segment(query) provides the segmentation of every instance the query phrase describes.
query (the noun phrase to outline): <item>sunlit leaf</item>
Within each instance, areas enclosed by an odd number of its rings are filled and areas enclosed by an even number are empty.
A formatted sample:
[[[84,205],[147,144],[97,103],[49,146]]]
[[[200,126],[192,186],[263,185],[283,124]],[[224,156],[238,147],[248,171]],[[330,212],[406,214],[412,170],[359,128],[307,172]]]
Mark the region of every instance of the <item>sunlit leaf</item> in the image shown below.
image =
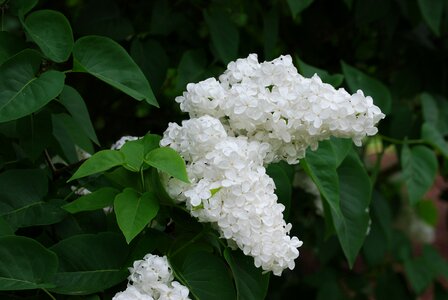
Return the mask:
[[[136,191],[127,187],[123,192],[117,195],[114,202],[114,210],[117,218],[117,222],[127,241],[129,243],[142,231],[157,214],[159,209],[159,204],[157,199],[153,193],[147,192],[141,195]]]

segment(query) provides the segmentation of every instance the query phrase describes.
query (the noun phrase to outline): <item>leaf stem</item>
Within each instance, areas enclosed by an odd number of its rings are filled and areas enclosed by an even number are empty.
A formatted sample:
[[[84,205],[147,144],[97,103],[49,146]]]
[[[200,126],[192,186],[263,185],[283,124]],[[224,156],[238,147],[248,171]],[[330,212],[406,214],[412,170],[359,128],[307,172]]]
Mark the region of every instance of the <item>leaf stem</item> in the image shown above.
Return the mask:
[[[145,179],[144,179],[143,164],[140,168],[140,176],[142,188],[142,192],[146,192]]]
[[[41,289],[53,300],[56,300],[56,298],[48,291],[44,288]]]

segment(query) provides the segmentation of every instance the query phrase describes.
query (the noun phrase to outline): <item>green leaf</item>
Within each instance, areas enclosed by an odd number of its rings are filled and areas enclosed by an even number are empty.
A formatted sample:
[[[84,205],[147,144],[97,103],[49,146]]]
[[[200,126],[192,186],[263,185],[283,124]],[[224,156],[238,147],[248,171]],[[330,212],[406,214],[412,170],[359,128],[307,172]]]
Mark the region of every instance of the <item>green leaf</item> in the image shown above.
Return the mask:
[[[62,208],[71,213],[77,213],[83,211],[89,211],[103,208],[109,206],[113,205],[114,197],[120,192],[113,188],[107,187],[103,187],[89,194],[80,197],[74,201],[63,206]]]
[[[28,13],[30,11],[37,5],[38,1],[39,0],[15,0],[13,1],[9,1],[8,5],[10,5],[9,9],[12,11],[14,15],[20,15],[20,14],[24,15]]]
[[[124,167],[131,171],[135,172],[139,172],[142,165],[144,161],[144,147],[143,143],[139,140],[134,140],[136,141],[128,141],[121,147],[119,151],[122,152],[125,158],[125,162]]]
[[[414,205],[422,198],[432,185],[435,179],[438,167],[437,159],[433,151],[424,146],[416,146],[411,149],[406,145],[402,147],[401,158],[401,163],[403,171],[403,178],[405,181],[410,203]]]
[[[73,119],[77,124],[92,141],[99,145],[98,139],[96,135],[95,130],[91,122],[90,116],[85,103],[83,99],[79,93],[73,88],[67,85],[65,85],[63,90],[59,98],[59,102],[62,103],[67,110],[73,118]]]
[[[433,279],[433,275],[431,270],[428,267],[425,260],[421,256],[420,258],[405,261],[404,266],[405,273],[410,283],[413,290],[418,294],[423,293],[430,284]]]
[[[63,14],[59,12],[51,10],[40,10],[29,14],[25,20],[24,25],[26,31],[32,40],[37,44],[44,54],[46,56],[50,59],[56,62],[62,62],[67,61],[72,51],[74,41],[72,30],[69,22]]]
[[[137,100],[144,100],[150,104],[158,107],[158,104],[149,84],[143,73],[125,50],[119,44],[108,38],[97,36],[85,36],[76,41],[73,50],[74,64],[73,71],[86,72],[94,76],[125,93]]]
[[[389,90],[383,83],[376,79],[368,75],[349,65],[342,61],[341,63],[343,72],[348,86],[352,93],[353,93],[360,89],[364,92],[364,94],[372,97],[374,102],[381,110],[384,114],[388,114],[390,112],[392,100],[391,94]]]
[[[30,170],[23,169],[19,170],[9,170],[0,174],[0,215],[4,217],[7,222],[14,228],[21,227],[22,223],[26,223],[32,221],[27,219],[26,211],[29,209],[33,209],[34,206],[46,203],[41,200],[47,194],[48,186],[48,181],[44,172],[40,169]]]
[[[56,255],[45,248],[35,240],[29,238],[18,236],[5,236],[0,238],[0,255],[2,258],[0,261],[0,290],[23,290],[41,288],[48,288],[53,286],[52,281],[54,275],[58,267],[58,260]]]
[[[203,79],[204,74],[206,70],[206,64],[207,64],[205,52],[200,50],[191,50],[184,52],[181,58],[177,71],[178,72],[176,84],[176,90],[181,91],[185,89],[187,84],[191,82],[197,82]]]
[[[82,164],[72,177],[68,180],[70,181],[97,173],[105,171],[114,167],[122,165],[125,163],[125,159],[123,153],[113,150],[103,150],[96,153]]]
[[[149,40],[141,41],[137,39],[134,39],[131,45],[131,56],[140,67],[148,80],[149,80],[153,89],[158,91],[164,82],[166,77],[169,64],[169,59],[165,51],[159,42],[155,40]]]
[[[20,144],[21,147],[31,161],[36,161],[40,157],[41,157],[45,149],[49,147],[53,142],[52,127],[52,121],[50,111],[43,109],[37,113],[21,118],[16,121],[16,129],[19,136]]]
[[[39,69],[41,59],[39,54],[35,51],[27,49],[22,51],[5,62],[0,67],[0,122],[4,122],[17,119],[32,113],[40,109],[50,101],[60,94],[64,85],[65,75],[58,71],[51,70],[43,73],[38,77],[35,76]]]
[[[187,175],[185,163],[181,156],[177,152],[171,148],[167,147],[161,147],[163,148],[158,148],[151,151],[145,156],[145,162],[150,165],[184,182],[189,183],[188,175]]]
[[[422,126],[421,135],[423,139],[437,149],[447,158],[448,158],[448,143],[439,131],[431,124],[427,122],[425,122]]]
[[[366,237],[370,219],[368,209],[371,198],[371,186],[370,179],[357,154],[352,150],[339,167],[337,171],[339,179],[340,205],[343,217],[340,220],[338,212],[332,212],[336,231],[344,253],[348,260],[350,266],[353,266],[358,253],[361,248]]]
[[[127,243],[131,242],[133,238],[139,234],[157,214],[159,209],[159,204],[157,199],[153,193],[147,192],[141,195],[136,191],[126,187],[123,192],[119,194],[115,197],[114,206],[118,225],[126,238]]]
[[[180,253],[173,257],[169,257],[170,263],[173,268],[175,275],[181,282],[189,288],[190,292],[190,296],[193,295],[197,299],[232,300],[236,299],[235,290],[225,264],[221,259],[205,251],[200,250],[198,251],[187,251],[186,254]]]
[[[237,291],[237,297],[234,299],[245,300],[265,299],[267,293],[269,282],[269,277],[270,273],[263,274],[261,270],[255,267],[253,260],[251,257],[246,256],[239,251],[232,251],[226,248],[224,252],[224,256],[232,271]]]
[[[314,0],[287,0],[288,5],[290,9],[291,13],[294,18],[300,13],[304,10],[310,5],[311,5]]]
[[[326,71],[310,65],[304,62],[297,56],[296,55],[296,59],[298,66],[299,72],[305,77],[310,78],[316,74],[320,77],[323,82],[330,84],[335,88],[339,87],[342,83],[345,77],[341,74],[335,74],[331,75]]]
[[[11,235],[15,234],[14,233],[12,229],[9,225],[5,220],[4,218],[0,216],[0,236]]]
[[[427,223],[428,224],[434,227],[436,226],[438,219],[438,211],[436,206],[434,202],[430,200],[426,200],[417,202],[415,209],[415,210],[420,219]]]
[[[134,172],[138,172],[143,165],[145,155],[154,149],[159,147],[160,136],[152,134],[146,134],[144,137],[137,140],[131,141],[127,141],[122,147],[119,151],[123,153],[125,158],[125,162],[124,166],[129,170]]]
[[[442,15],[444,10],[444,6],[445,0],[434,0],[430,1],[424,0],[418,0],[419,7],[423,18],[429,27],[434,33],[436,36],[440,36],[440,27],[442,19]]]
[[[284,219],[288,219],[290,211],[291,204],[292,188],[291,182],[287,174],[283,168],[278,164],[270,164],[266,170],[266,173],[274,180],[275,186],[275,192],[278,197],[278,202],[285,206],[285,210],[283,213]]]
[[[444,257],[440,255],[436,249],[431,245],[425,245],[423,248],[423,255],[422,255],[426,265],[432,271],[434,278],[448,278],[448,263]]]
[[[439,114],[439,110],[437,104],[435,100],[430,94],[426,93],[421,93],[420,98],[422,103],[423,115],[424,121],[436,127],[438,124]]]
[[[14,55],[25,48],[26,44],[24,40],[13,34],[6,31],[0,31],[0,65]]]
[[[58,114],[52,114],[53,133],[55,137],[59,142],[64,151],[64,154],[68,157],[69,161],[73,163],[79,161],[78,153],[76,146],[89,153],[93,153],[94,151],[93,145],[88,137],[76,122],[71,116],[65,113]],[[65,136],[61,136],[62,133]]]
[[[239,39],[239,33],[237,28],[228,15],[222,10],[212,10],[212,11],[204,13],[204,17],[209,29],[211,35],[211,39],[215,50],[218,56],[222,63],[226,64],[231,61],[236,59],[238,55]]]
[[[54,281],[56,285],[51,291],[59,294],[78,295],[85,295],[101,291],[111,287],[124,280],[128,274],[125,264],[129,249],[121,235],[117,233],[107,232],[96,234],[87,234],[77,235],[63,240],[50,248],[59,258],[60,265]]]
[[[386,199],[383,198],[379,192],[374,192],[371,207],[371,214],[372,222],[370,232],[366,238],[363,247],[363,252],[367,263],[371,266],[378,265],[385,259],[385,255],[391,246],[392,224],[392,213]]]

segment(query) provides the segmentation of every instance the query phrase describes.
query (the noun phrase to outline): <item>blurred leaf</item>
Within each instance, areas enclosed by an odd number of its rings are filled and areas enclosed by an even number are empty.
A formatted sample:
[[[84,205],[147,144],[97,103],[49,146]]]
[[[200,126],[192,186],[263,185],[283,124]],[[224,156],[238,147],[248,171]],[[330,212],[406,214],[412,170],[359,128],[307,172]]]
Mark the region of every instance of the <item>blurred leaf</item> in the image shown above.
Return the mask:
[[[35,206],[45,203],[42,200],[47,193],[48,187],[48,181],[46,175],[42,170],[38,169],[32,170],[21,169],[19,170],[9,170],[0,174],[0,213],[11,226],[16,228],[20,227],[22,222],[31,220],[23,219],[23,213]]]
[[[122,16],[120,7],[118,7],[117,2],[108,0],[96,0],[94,1],[89,1],[81,6],[81,8],[74,23],[74,28],[79,36],[90,35],[106,36],[112,39],[120,41],[120,40],[124,40],[134,34],[134,29],[130,20]]]
[[[38,1],[39,0],[16,0],[12,1],[9,1],[10,9],[14,15],[18,15],[20,14],[24,15],[28,13],[30,11],[37,5]]]
[[[426,93],[421,93],[420,98],[422,103],[423,115],[425,122],[429,123],[434,126],[437,126],[439,114],[439,112],[436,101],[435,100],[430,94]]]
[[[336,88],[340,86],[344,80],[344,76],[341,74],[335,74],[331,75],[326,71],[312,66],[307,64],[301,60],[297,55],[296,59],[300,73],[305,77],[310,78],[314,76],[314,74],[317,74],[323,82],[330,84],[334,87]]]
[[[434,33],[436,36],[440,36],[440,28],[445,1],[443,0],[434,0],[430,1],[424,0],[418,0],[418,4],[423,18],[429,27]]]
[[[0,237],[6,235],[13,235],[14,233],[11,227],[9,226],[8,222],[5,221],[3,217],[0,216]]]
[[[421,201],[417,202],[415,209],[417,214],[419,217],[421,219],[428,224],[434,227],[436,226],[438,219],[438,211],[436,205],[430,200],[423,200],[425,201]]]
[[[232,271],[237,291],[237,297],[234,299],[245,300],[265,299],[269,283],[269,273],[263,274],[262,270],[255,267],[252,257],[246,256],[239,251],[232,251],[227,247],[224,252],[224,256]]]
[[[139,173],[132,172],[127,169],[123,167],[118,167],[110,171],[108,171],[103,174],[106,179],[110,181],[112,186],[122,189],[125,187],[130,187],[142,192],[141,187],[142,189],[141,181]]]
[[[36,51],[27,49],[22,51],[5,62],[0,67],[0,122],[4,122],[20,118],[38,110],[58,95],[62,90],[65,78],[64,74],[60,72],[51,70],[43,73],[38,77],[35,76],[39,69],[41,60],[40,56]]]
[[[421,134],[423,139],[441,152],[447,159],[448,157],[448,143],[439,131],[431,124],[427,122],[425,122],[422,126]]]
[[[58,114],[52,114],[53,132],[55,137],[60,143],[66,155],[72,163],[79,161],[80,159],[77,152],[76,146],[89,153],[89,154],[94,152],[93,145],[89,138],[81,128],[75,120],[69,115],[65,113]],[[61,134],[65,136],[61,137]]]
[[[374,102],[381,110],[386,115],[390,112],[392,99],[391,94],[389,90],[383,83],[376,79],[368,75],[349,65],[342,61],[341,63],[343,72],[348,86],[353,94],[360,88],[364,94],[372,97]]]
[[[23,150],[31,161],[35,161],[43,154],[44,150],[50,146],[53,142],[52,127],[52,120],[49,111],[43,109],[37,113],[18,119],[16,123],[16,128],[20,141],[20,145]]]
[[[411,149],[406,145],[402,147],[401,158],[401,163],[403,171],[403,177],[405,181],[408,193],[410,204],[415,205],[422,198],[432,185],[435,179],[438,167],[437,159],[433,151],[424,146],[416,146]]]
[[[368,209],[371,198],[371,186],[370,179],[365,169],[356,153],[352,150],[337,170],[339,179],[340,206],[342,211],[343,219],[339,219],[338,214],[332,211],[336,231],[345,255],[347,258],[350,266],[353,266],[358,253],[362,246],[366,237],[370,219]]]
[[[283,168],[278,164],[270,164],[266,170],[266,173],[274,180],[275,186],[275,192],[278,197],[278,202],[285,206],[285,210],[283,213],[284,219],[287,220],[289,216],[291,204],[292,188],[291,182],[288,176]]]
[[[115,198],[114,205],[114,211],[115,211],[118,224],[126,239],[127,243],[130,243],[149,223],[157,214],[159,209],[159,204],[157,199],[153,193],[147,192],[141,195],[136,191],[129,188],[125,188],[122,193],[118,194]]]
[[[128,274],[125,263],[128,253],[128,248],[124,240],[120,234],[109,232],[95,234],[87,234],[77,235],[63,240],[49,248],[56,253],[59,258],[59,268],[54,281],[56,285],[51,291],[59,294],[76,295],[85,295],[101,291],[111,287],[124,280]]]
[[[91,122],[88,110],[84,101],[78,91],[71,87],[66,84],[59,98],[59,102],[62,103],[67,110],[73,118],[73,119],[77,124],[92,141],[99,145],[98,139],[96,135],[95,130]]]
[[[427,267],[425,260],[421,257],[414,259],[405,261],[404,266],[405,273],[414,291],[418,294],[423,293],[429,285],[433,279],[432,271]]]
[[[375,299],[388,300],[407,299],[411,299],[415,297],[410,292],[406,282],[400,275],[396,273],[392,273],[391,271],[387,271],[379,274],[376,287],[375,288]]]
[[[213,10],[209,12],[204,12],[204,17],[210,31],[212,43],[213,43],[214,49],[217,53],[218,57],[224,65],[236,59],[238,55],[239,39],[239,33],[237,28],[231,20],[224,10]]]
[[[121,152],[113,150],[103,150],[96,153],[83,163],[75,173],[69,180],[70,181],[97,173],[102,172],[114,167],[121,165],[125,163],[124,155]]]
[[[158,148],[151,151],[145,156],[145,162],[150,165],[184,182],[189,183],[188,175],[187,175],[185,163],[181,156],[177,152],[171,148],[167,147],[161,147],[163,148]]]
[[[385,255],[391,246],[392,213],[388,203],[379,192],[374,192],[371,207],[371,216],[372,220],[370,232],[367,236],[363,248],[364,256],[368,264],[372,266],[379,264],[385,259]]]
[[[310,5],[312,4],[314,0],[287,0],[291,13],[294,18],[304,10]]]
[[[4,31],[0,31],[0,65],[14,55],[25,48],[26,47],[26,43],[22,39],[15,35],[9,32]]]
[[[164,82],[166,77],[169,64],[169,59],[165,51],[159,42],[155,40],[149,40],[141,41],[135,38],[132,43],[130,52],[132,57],[142,70],[146,77],[150,82],[152,87],[155,91],[159,90]]]
[[[105,207],[113,205],[114,200],[115,196],[120,192],[113,188],[107,187],[103,187],[89,194],[82,196],[75,200],[63,206],[62,208],[71,213],[75,213],[83,211],[88,211],[92,210],[101,209]]]
[[[228,274],[226,266],[221,259],[207,252],[199,250],[200,251],[189,251],[184,254],[182,252],[173,257],[169,257],[170,264],[173,268],[175,277],[180,280],[182,284],[186,285],[190,291],[190,295],[197,299],[232,300],[237,299],[234,287],[231,279]]]
[[[143,73],[125,50],[119,44],[108,38],[97,36],[85,36],[76,41],[73,50],[74,63],[73,70],[77,72],[87,72],[114,87],[127,94],[137,100],[144,100],[150,104],[158,107],[158,104],[149,84]]]
[[[440,255],[434,247],[435,246],[429,245],[425,245],[423,248],[423,258],[426,263],[426,266],[430,268],[433,273],[434,278],[442,278],[447,279],[448,277],[448,263],[444,257]]]
[[[2,258],[0,261],[0,290],[23,290],[41,288],[48,288],[53,286],[52,281],[58,266],[58,260],[56,255],[42,246],[41,244],[34,240],[26,237],[16,236],[4,236],[0,238],[0,254]]]
[[[178,73],[176,85],[176,90],[182,91],[182,90],[186,89],[186,85],[191,82],[196,82],[200,81],[205,72],[207,63],[205,53],[200,50],[187,50],[182,56],[179,65],[177,69]]]
[[[25,30],[31,38],[39,47],[46,57],[56,62],[62,62],[67,61],[72,51],[74,41],[72,30],[70,24],[65,16],[59,12],[51,10],[40,10],[29,14],[25,20],[24,25]]]

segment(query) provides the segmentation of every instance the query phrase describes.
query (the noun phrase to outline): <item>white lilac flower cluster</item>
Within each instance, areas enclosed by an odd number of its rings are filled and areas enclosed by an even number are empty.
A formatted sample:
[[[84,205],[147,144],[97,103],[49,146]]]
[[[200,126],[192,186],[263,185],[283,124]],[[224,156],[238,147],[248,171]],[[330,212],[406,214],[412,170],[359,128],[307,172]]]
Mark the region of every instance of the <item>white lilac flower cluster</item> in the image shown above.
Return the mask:
[[[113,300],[183,300],[191,299],[188,297],[189,289],[174,280],[173,273],[166,257],[167,256],[161,257],[151,254],[147,254],[142,260],[135,261],[132,268],[129,268],[130,273],[128,286],[125,291],[117,293],[113,298]]]
[[[254,257],[255,265],[267,271],[272,271],[276,275],[280,275],[285,268],[294,269],[294,260],[299,254],[298,248],[303,244],[298,238],[288,236],[292,224],[286,224],[283,218],[284,205],[277,203],[277,197],[274,192],[275,186],[273,180],[266,173],[263,162],[270,148],[268,144],[255,141],[249,141],[246,136],[232,137],[227,135],[225,129],[218,119],[208,116],[197,117],[183,122],[182,127],[174,123],[170,124],[161,142],[164,146],[168,145],[179,152],[187,162],[187,171],[192,184],[185,184],[174,178],[169,178],[166,184],[168,194],[179,201],[184,201],[192,216],[196,217],[202,222],[209,222],[215,225],[222,237],[234,243],[247,255]]]
[[[376,123],[385,116],[374,104],[371,97],[365,97],[360,90],[352,96],[343,89],[335,90],[332,86],[323,83],[317,75],[310,79],[305,78],[297,73],[290,56],[283,56],[270,62],[258,63],[256,54],[229,64],[228,68],[218,80],[211,78],[196,84],[189,84],[185,93],[176,99],[182,110],[190,114],[190,120],[182,122],[182,127],[171,122],[161,141],[161,146],[169,146],[179,152],[186,162],[191,185],[172,178],[166,178],[167,191],[174,199],[185,203],[191,214],[201,222],[211,222],[230,245],[239,247],[245,254],[253,257],[256,266],[280,276],[285,268],[294,269],[294,261],[299,255],[298,248],[303,244],[298,238],[290,235],[291,224],[286,224],[283,218],[284,205],[278,203],[273,180],[266,174],[265,165],[282,159],[292,164],[304,157],[307,148],[316,149],[319,142],[332,136],[351,138],[359,146],[363,137],[377,133]]]
[[[330,85],[325,83],[316,75],[311,78],[305,78],[298,73],[289,55],[280,57],[270,62],[259,63],[256,54],[251,54],[245,59],[239,59],[229,64],[227,70],[217,79],[211,78],[195,84],[191,83],[187,85],[187,91],[175,100],[180,104],[181,110],[189,113],[192,118],[209,115],[219,119],[230,134],[246,136],[251,140],[269,143],[272,149],[265,158],[265,163],[285,160],[291,164],[297,163],[299,159],[304,157],[307,148],[316,149],[319,141],[327,139],[331,136],[347,138],[352,138],[355,144],[359,146],[363,137],[377,133],[376,123],[385,116],[375,104],[370,96],[365,97],[360,89],[353,96],[342,88],[337,90]]]

